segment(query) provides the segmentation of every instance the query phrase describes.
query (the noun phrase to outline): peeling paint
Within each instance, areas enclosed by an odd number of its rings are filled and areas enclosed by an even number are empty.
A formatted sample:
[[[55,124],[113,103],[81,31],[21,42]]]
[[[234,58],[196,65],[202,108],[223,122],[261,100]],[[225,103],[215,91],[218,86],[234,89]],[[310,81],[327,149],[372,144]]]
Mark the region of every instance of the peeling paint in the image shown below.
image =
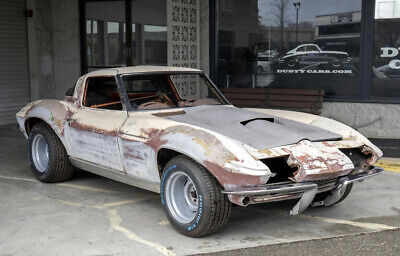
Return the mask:
[[[16,114],[21,131],[27,136],[24,123],[31,118],[38,118],[50,125],[64,145],[69,156],[97,164],[142,180],[152,182],[160,182],[157,155],[161,149],[170,149],[189,157],[208,170],[218,181],[226,191],[234,191],[240,188],[253,187],[265,184],[273,174],[261,159],[285,157],[288,165],[297,169],[289,179],[295,182],[314,181],[342,176],[355,171],[354,163],[340,149],[360,148],[363,153],[370,156],[364,166],[360,167],[360,171],[373,164],[382,156],[382,152],[361,134],[347,126],[333,120],[308,114],[277,110],[251,110],[275,116],[277,120],[287,119],[323,129],[342,136],[342,140],[323,141],[310,141],[305,139],[289,145],[253,148],[243,140],[235,139],[216,131],[185,122],[173,120],[173,116],[183,116],[187,113],[182,109],[172,109],[131,112],[90,108],[81,105],[86,79],[91,76],[97,76],[104,73],[95,72],[80,78],[76,84],[74,95],[67,97],[63,101],[53,100],[41,100],[28,104]],[[243,198],[239,196],[229,195],[229,199],[236,204],[242,204]],[[117,70],[108,70],[105,75],[115,75]],[[245,128],[251,129],[251,125]]]

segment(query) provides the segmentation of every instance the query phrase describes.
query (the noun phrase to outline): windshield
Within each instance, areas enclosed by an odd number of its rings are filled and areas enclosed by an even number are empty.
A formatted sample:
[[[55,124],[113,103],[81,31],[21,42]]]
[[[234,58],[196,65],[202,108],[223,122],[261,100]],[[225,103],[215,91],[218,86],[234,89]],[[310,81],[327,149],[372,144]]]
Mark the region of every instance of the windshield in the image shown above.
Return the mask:
[[[226,100],[214,85],[209,80],[206,76],[200,74],[186,73],[172,74],[145,75],[126,75],[122,76],[122,81],[132,108],[141,109],[161,109],[185,107],[190,107],[202,105],[214,105],[227,104]]]

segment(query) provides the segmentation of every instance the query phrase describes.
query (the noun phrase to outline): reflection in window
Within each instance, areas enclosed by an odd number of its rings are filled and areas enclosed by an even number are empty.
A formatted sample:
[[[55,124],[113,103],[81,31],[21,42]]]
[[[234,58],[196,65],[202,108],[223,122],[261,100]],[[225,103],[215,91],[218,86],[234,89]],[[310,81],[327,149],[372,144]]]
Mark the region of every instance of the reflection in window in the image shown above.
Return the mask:
[[[87,51],[87,55],[88,65],[92,66],[93,65],[99,65],[100,61],[100,55],[99,57],[100,52],[99,45],[99,41],[97,29],[97,21],[90,20],[86,20],[86,30],[87,34],[86,37]]]
[[[126,64],[125,49],[125,5],[124,1],[86,1],[85,6],[86,33],[87,71],[108,67],[118,66],[122,66]]]
[[[123,66],[125,63],[124,41],[124,37],[126,30],[125,23],[121,22],[107,22],[107,41],[108,47],[107,52],[108,58],[105,65],[118,66]]]
[[[145,51],[145,64],[158,65],[167,65],[167,26],[144,25],[144,29]]]
[[[374,53],[372,79],[372,95],[376,97],[400,97],[400,0],[385,1],[377,0],[375,4],[374,37]]]
[[[301,89],[324,89],[327,96],[346,96],[353,97],[358,95],[361,15],[361,0],[252,0],[246,1],[232,0],[230,1],[219,1],[218,16],[218,51],[217,82],[218,86],[243,87],[294,88]],[[294,6],[295,2],[300,2],[300,10]],[[298,10],[298,21],[295,19]],[[229,9],[235,14],[225,11]]]
[[[103,68],[130,65],[142,65],[146,64],[155,65],[167,65],[167,1],[163,0],[139,0],[131,1],[131,15],[125,18],[125,5],[129,2],[123,0],[103,1],[85,0],[85,7],[86,33],[86,52],[87,66],[84,68],[89,71]],[[131,33],[127,33],[128,24],[132,24],[132,34],[130,39],[126,37]]]

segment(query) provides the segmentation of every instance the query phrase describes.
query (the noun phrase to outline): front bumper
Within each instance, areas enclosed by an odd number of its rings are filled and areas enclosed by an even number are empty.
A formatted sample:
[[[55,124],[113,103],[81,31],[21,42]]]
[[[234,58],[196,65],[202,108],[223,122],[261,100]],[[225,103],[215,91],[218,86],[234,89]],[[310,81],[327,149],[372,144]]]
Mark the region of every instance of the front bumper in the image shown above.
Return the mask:
[[[316,194],[331,190],[331,195],[327,196],[324,201],[318,202],[318,205],[323,205],[328,206],[338,202],[345,192],[348,185],[374,176],[383,172],[383,168],[370,166],[365,172],[347,175],[334,180],[322,183],[318,182],[288,183],[283,183],[267,184],[255,187],[244,188],[234,191],[223,191],[224,194],[227,194],[231,201],[243,206],[247,206],[249,204],[253,204],[287,200],[301,198],[289,213],[295,215],[300,213],[310,206],[313,201]]]

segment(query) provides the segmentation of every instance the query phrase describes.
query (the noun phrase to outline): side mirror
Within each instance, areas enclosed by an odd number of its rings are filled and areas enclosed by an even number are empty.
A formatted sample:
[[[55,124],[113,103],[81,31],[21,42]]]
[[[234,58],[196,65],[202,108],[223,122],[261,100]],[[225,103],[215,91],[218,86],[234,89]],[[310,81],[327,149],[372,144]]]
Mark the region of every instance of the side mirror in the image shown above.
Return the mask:
[[[75,88],[75,86],[72,87],[67,90],[65,95],[68,96],[73,96]]]

